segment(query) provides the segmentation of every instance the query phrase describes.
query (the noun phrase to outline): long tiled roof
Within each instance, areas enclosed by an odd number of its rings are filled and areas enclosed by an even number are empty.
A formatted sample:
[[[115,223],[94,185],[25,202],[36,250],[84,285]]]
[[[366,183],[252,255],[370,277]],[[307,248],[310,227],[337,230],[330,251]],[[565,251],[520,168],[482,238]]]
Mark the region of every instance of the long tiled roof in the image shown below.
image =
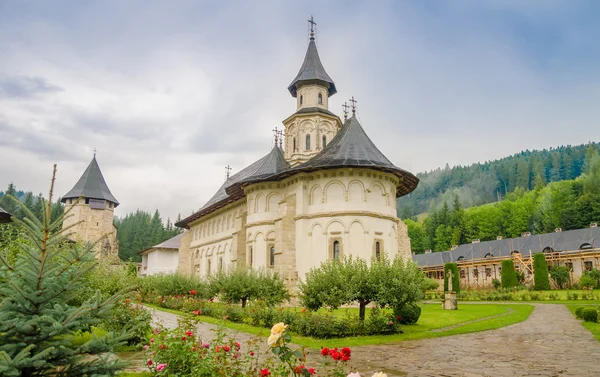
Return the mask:
[[[449,251],[414,255],[413,260],[417,262],[419,266],[436,266],[451,262],[478,259],[489,257],[506,257],[510,256],[512,252],[516,251],[524,255],[550,251],[558,252],[600,247],[600,228],[596,227],[520,237],[460,245],[456,249]]]
[[[0,223],[4,223],[12,221],[11,220],[11,214],[5,210],[1,207],[0,208]]]
[[[62,197],[61,201],[64,203],[68,199],[77,198],[81,196],[85,198],[94,199],[103,199],[115,204],[115,208],[119,203],[109,190],[95,157],[95,155],[92,160],[74,187],[66,194]]]
[[[219,189],[216,193],[200,210],[188,217],[175,224],[177,227],[187,227],[187,224],[201,217],[206,214],[224,206],[237,200],[243,196],[243,192],[241,188],[242,183],[254,179],[261,179],[272,175],[280,171],[287,170],[290,166],[285,159],[283,151],[276,145],[270,153],[239,172],[230,177]]]
[[[316,82],[324,83],[328,88],[329,97],[337,92],[335,84],[326,72],[320,60],[315,42],[314,37],[311,37],[304,61],[297,75],[288,88],[293,97],[296,97],[297,88],[304,84]]]

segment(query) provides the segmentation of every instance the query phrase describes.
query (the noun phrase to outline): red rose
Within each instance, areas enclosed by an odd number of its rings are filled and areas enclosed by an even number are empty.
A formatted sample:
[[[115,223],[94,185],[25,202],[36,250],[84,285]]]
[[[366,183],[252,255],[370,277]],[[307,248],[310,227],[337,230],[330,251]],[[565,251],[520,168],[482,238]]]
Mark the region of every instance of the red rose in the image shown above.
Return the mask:
[[[321,353],[322,356],[327,356],[329,353],[329,349],[327,348],[322,348]]]
[[[266,369],[262,369],[260,373],[260,376],[263,377],[269,376],[271,374],[269,370],[265,368]]]
[[[223,346],[223,349],[226,351],[224,352],[228,352],[230,351],[230,347],[228,345],[224,345],[226,346]]]
[[[249,356],[254,356],[255,353],[253,352],[248,353],[251,355]]]
[[[193,336],[193,333],[190,331],[186,331],[185,334],[189,337]]]
[[[220,346],[216,346],[215,351],[215,352],[219,352],[220,351],[222,347]]]
[[[235,342],[235,346],[238,350],[239,348],[240,350],[241,346],[239,342]]]
[[[147,364],[148,366],[152,366],[153,362],[151,359],[148,359]]]
[[[402,317],[403,316],[399,315],[396,317],[399,322],[402,318]]]
[[[342,348],[341,352],[345,355],[346,355],[350,356],[351,354],[351,350],[347,347],[343,347],[345,348]]]
[[[191,295],[195,295],[198,293],[194,290],[190,290],[189,294],[190,293]]]
[[[295,368],[295,373],[300,374],[298,373],[302,373],[304,369],[306,369],[304,365],[300,365]]]
[[[313,368],[309,368],[308,370],[309,374],[313,375],[316,374],[316,370]]]
[[[331,355],[334,360],[340,360],[346,355],[344,355],[340,352],[336,351]]]
[[[186,339],[185,335],[184,337],[183,335],[181,339],[183,340],[181,341],[183,341],[187,340]]]
[[[343,355],[342,358],[343,361],[347,361],[350,360],[350,356],[347,355]]]

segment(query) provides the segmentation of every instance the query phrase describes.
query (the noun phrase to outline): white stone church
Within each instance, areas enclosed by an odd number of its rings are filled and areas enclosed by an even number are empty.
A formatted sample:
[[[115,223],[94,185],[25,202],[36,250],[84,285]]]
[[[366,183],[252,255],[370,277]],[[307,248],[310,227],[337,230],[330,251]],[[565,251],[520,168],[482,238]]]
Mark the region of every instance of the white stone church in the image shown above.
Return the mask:
[[[296,99],[296,111],[283,121],[285,134],[270,152],[249,166],[230,177],[200,210],[175,225],[189,230],[181,238],[178,268],[181,272],[203,277],[234,265],[258,268],[270,268],[280,272],[292,286],[312,268],[329,259],[338,259],[351,254],[368,260],[384,253],[390,257],[398,255],[411,259],[411,249],[406,227],[397,216],[395,199],[413,191],[419,182],[415,176],[391,163],[368,137],[355,115],[354,107],[350,118],[343,121],[328,109],[328,98],[336,93],[336,85],[326,72],[320,60],[312,31],[304,63],[288,88],[292,97]]]

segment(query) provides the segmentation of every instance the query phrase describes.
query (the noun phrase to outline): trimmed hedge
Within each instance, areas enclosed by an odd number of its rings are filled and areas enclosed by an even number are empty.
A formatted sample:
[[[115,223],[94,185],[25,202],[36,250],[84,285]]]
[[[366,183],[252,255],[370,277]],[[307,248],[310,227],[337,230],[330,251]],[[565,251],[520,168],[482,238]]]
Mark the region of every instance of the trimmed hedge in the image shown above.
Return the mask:
[[[414,304],[408,304],[398,309],[394,309],[394,315],[396,316],[396,320],[403,324],[407,325],[416,324],[421,314],[421,309],[418,305]]]
[[[576,307],[575,312],[576,318],[581,319],[583,319],[583,312],[585,308],[586,307],[581,306],[577,306],[579,307]]]
[[[544,253],[538,253],[534,255],[534,289],[539,291],[542,290],[549,290],[550,288],[548,273],[548,269]]]
[[[598,322],[598,313],[596,309],[594,308],[588,307],[583,310],[583,320],[587,322],[594,322],[594,323]]]
[[[448,283],[448,273],[451,269],[453,277],[452,286],[454,292],[459,293],[460,291],[460,278],[458,268],[456,263],[446,263],[444,267],[444,291],[447,292],[449,284]]]
[[[509,259],[510,260],[503,260],[502,263],[501,280],[502,288],[510,288],[514,287],[518,285],[516,274],[513,261]]]

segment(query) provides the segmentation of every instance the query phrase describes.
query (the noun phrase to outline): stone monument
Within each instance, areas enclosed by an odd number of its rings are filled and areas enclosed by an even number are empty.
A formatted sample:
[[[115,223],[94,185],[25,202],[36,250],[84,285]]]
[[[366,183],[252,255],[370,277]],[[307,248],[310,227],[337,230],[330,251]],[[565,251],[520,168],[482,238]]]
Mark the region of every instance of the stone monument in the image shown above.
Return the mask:
[[[453,274],[451,269],[449,269],[447,274],[446,279],[448,279],[448,290],[444,294],[444,299],[442,302],[442,310],[458,310],[457,299],[457,294],[453,290]]]

